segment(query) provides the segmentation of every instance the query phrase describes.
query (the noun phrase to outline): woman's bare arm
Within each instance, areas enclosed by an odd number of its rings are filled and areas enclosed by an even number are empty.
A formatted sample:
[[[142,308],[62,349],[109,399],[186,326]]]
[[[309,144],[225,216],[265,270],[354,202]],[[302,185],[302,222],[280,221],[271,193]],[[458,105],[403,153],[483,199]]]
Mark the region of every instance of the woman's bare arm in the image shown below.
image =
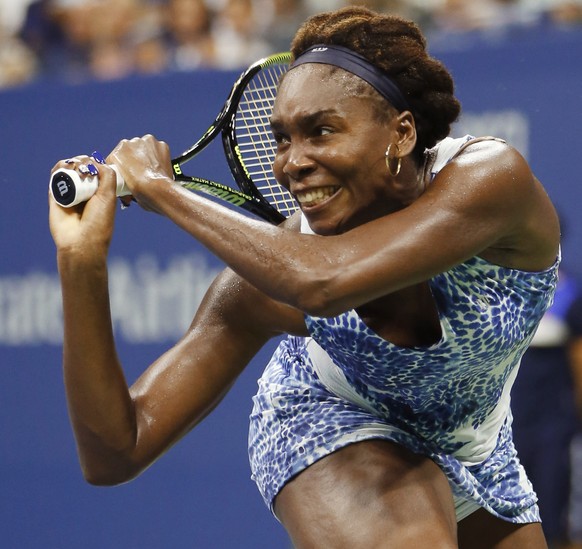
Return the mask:
[[[426,192],[408,207],[337,236],[298,235],[294,232],[245,218],[184,190],[172,183],[164,161],[145,172],[136,172],[138,166],[149,165],[147,157],[161,158],[165,153],[164,146],[147,135],[145,139],[121,143],[111,157],[126,169],[126,178],[139,201],[166,216],[192,235],[249,282],[274,299],[318,316],[333,315],[425,280],[479,253],[509,267],[525,270],[541,270],[550,266],[556,258],[559,235],[557,218],[548,198],[521,156],[507,145],[492,141],[474,144],[442,170]]]
[[[223,272],[210,288],[185,336],[172,348],[151,365],[132,387],[128,387],[116,350],[109,306],[107,271],[107,251],[113,228],[116,197],[105,176],[98,192],[83,208],[66,211],[51,201],[51,228],[57,247],[58,266],[62,284],[64,324],[64,377],[69,411],[84,475],[93,484],[112,484],[127,481],[148,466],[211,411],[222,398],[251,359],[269,338],[282,332],[301,333],[305,330],[302,313],[266,297],[230,270]]]
[[[93,311],[82,318],[65,305],[74,327],[66,322],[64,363],[65,383],[70,414],[84,474],[91,483],[112,484],[126,481],[140,473],[205,417],[220,401],[252,358],[271,336],[277,335],[277,328],[301,332],[303,324],[301,315],[282,305],[271,304],[255,290],[230,271],[226,271],[213,284],[185,336],[150,366],[131,388],[126,386],[121,365],[116,355],[105,308],[96,301],[106,302],[106,296],[99,292],[95,293],[95,301],[85,299],[85,311]],[[97,335],[87,337],[91,331]],[[68,287],[65,279],[62,287]]]

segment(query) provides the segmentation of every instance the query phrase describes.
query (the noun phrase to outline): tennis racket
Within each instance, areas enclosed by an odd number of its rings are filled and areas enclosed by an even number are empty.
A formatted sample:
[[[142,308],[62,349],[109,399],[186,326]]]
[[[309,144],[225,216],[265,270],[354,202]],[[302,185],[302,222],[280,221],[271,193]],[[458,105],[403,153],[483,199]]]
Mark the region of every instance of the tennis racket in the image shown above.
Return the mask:
[[[279,223],[297,210],[297,203],[289,192],[277,183],[272,173],[272,167],[276,146],[270,130],[270,119],[279,80],[288,68],[292,55],[287,52],[269,56],[254,63],[237,79],[221,111],[207,130],[192,146],[172,161],[174,179],[187,189],[205,193],[239,207],[272,223]],[[205,149],[219,134],[221,137],[228,164],[238,189],[211,180],[184,174],[183,165]],[[65,207],[70,207],[87,200],[95,193],[98,184],[97,176],[88,176],[82,179],[76,171],[71,169],[58,169],[50,179],[50,190],[56,202]],[[117,170],[117,196],[131,194]]]

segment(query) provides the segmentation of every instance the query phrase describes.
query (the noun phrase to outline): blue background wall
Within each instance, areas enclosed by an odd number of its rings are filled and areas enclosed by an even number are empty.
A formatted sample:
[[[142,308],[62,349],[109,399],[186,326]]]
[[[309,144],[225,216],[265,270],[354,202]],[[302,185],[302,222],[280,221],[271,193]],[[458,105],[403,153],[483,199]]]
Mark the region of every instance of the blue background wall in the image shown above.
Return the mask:
[[[167,141],[176,154],[204,130],[223,101],[236,74],[203,72],[75,87],[46,84],[0,93],[0,229],[1,233],[0,290],[0,545],[9,548],[182,548],[288,548],[285,532],[266,510],[251,480],[246,455],[247,421],[256,380],[274,345],[270,345],[250,366],[219,408],[201,425],[142,476],[130,484],[114,488],[93,488],[82,481],[69,426],[61,378],[61,308],[53,245],[48,230],[46,197],[49,171],[55,160],[97,149],[106,154],[120,138],[150,133]],[[579,171],[582,118],[582,34],[562,32],[524,36],[511,43],[475,44],[467,50],[455,51],[454,41],[437,53],[453,71],[465,112],[455,133],[494,134],[507,138],[526,155],[568,222],[568,233],[564,246],[565,264],[576,276],[582,275],[582,220],[579,212],[582,196]],[[178,337],[187,324],[207,284],[221,264],[164,220],[133,207],[119,215],[111,254],[113,306],[120,353],[130,381]],[[192,173],[221,180],[229,177],[220,149],[215,147],[192,166]]]

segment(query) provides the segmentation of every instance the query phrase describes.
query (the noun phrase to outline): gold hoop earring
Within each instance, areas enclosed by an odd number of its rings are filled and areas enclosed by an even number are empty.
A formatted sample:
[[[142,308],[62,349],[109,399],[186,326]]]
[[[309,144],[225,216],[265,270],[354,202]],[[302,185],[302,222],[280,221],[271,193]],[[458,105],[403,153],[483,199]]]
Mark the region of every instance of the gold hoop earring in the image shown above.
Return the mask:
[[[395,173],[391,168],[390,163],[394,158],[390,158],[391,146],[394,144],[390,143],[385,153],[385,160],[388,172],[392,177],[398,176],[401,170],[402,158],[398,157],[397,165]],[[399,153],[399,147],[396,145],[394,145],[396,148],[398,155]]]

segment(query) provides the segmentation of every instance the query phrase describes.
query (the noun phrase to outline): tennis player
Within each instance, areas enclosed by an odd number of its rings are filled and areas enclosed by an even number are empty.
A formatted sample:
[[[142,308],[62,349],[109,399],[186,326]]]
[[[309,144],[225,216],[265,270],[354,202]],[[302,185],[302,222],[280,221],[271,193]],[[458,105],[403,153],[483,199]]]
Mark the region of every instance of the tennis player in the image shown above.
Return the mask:
[[[250,458],[253,476],[267,505],[285,526],[296,548],[546,548],[535,491],[521,466],[511,436],[510,390],[523,354],[554,294],[559,260],[559,223],[550,199],[520,154],[501,139],[447,136],[460,110],[449,71],[427,54],[425,40],[414,23],[357,6],[314,16],[302,25],[291,44],[295,60],[281,84],[271,123],[278,146],[273,169],[277,179],[295,195],[301,211],[278,227],[248,218],[186,191],[172,181],[169,147],[151,136],[122,141],[106,159],[118,166],[138,203],[161,214],[197,239],[229,266],[212,285],[184,337],[128,388],[116,352],[110,315],[106,263],[116,207],[113,170],[100,164],[101,187],[85,206],[66,210],[51,202],[50,223],[57,250],[64,305],[64,371],[69,408],[84,474],[91,484],[117,484],[135,477],[196,425],[214,408],[259,349],[273,336],[286,334],[260,379],[250,424]],[[92,158],[74,158],[74,167],[85,172]]]

